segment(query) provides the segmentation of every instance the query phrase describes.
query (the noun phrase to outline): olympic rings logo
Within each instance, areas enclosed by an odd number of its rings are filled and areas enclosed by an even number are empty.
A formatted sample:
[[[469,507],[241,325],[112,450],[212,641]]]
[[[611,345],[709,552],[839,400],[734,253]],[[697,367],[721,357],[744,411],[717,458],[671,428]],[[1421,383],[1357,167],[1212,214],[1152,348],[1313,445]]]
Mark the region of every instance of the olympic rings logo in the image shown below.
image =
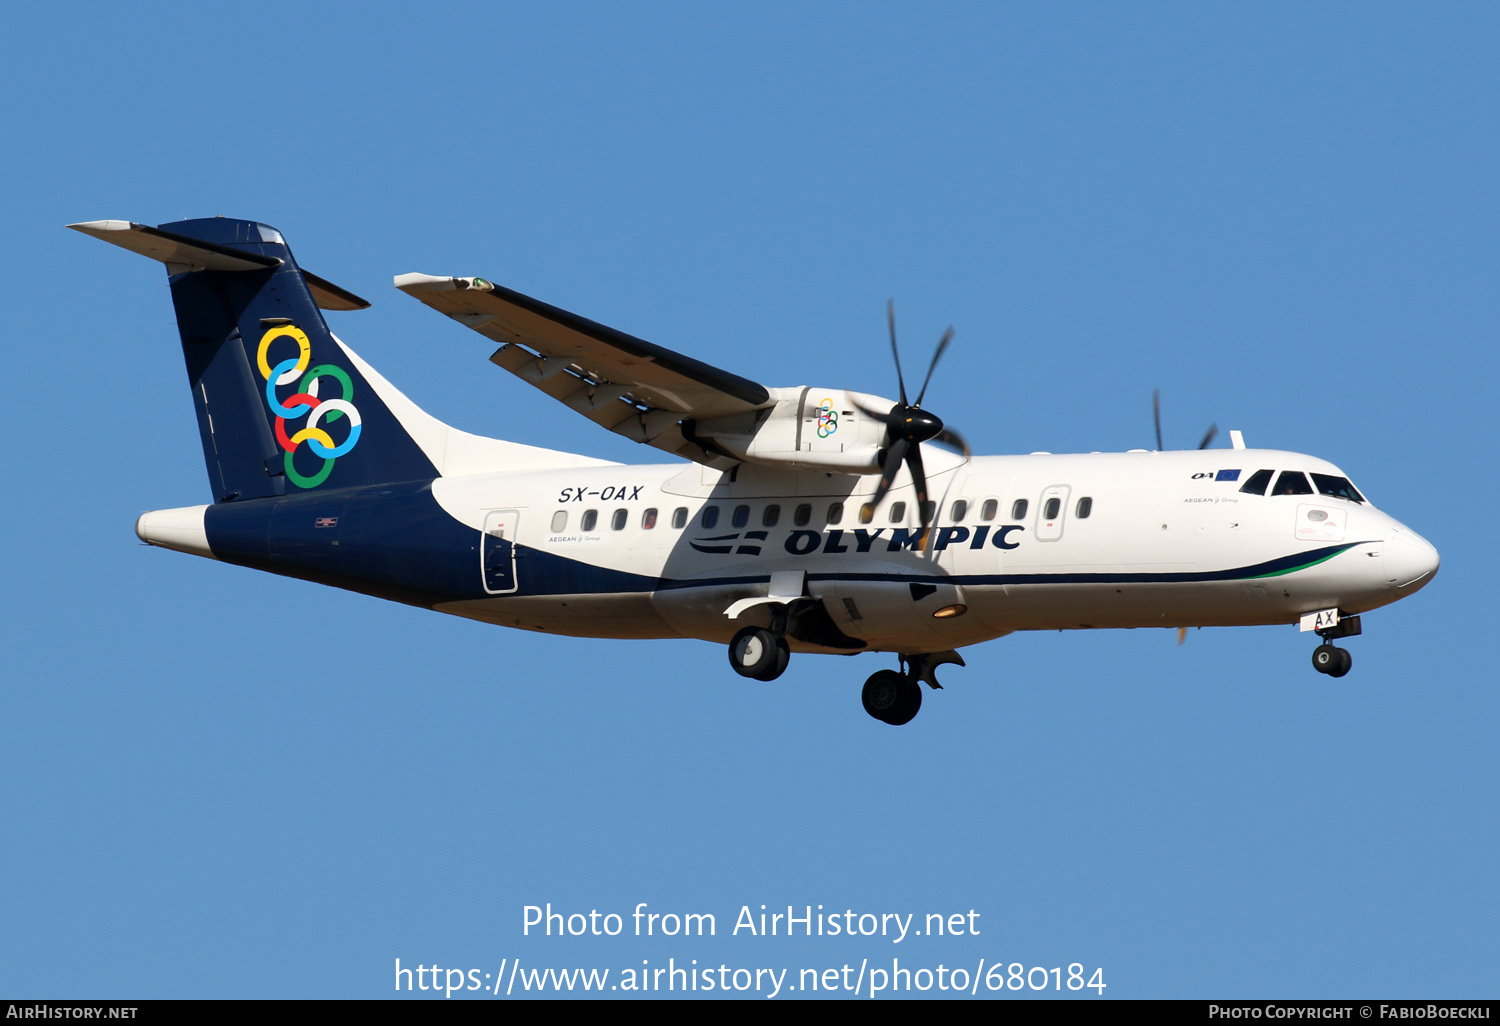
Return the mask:
[[[361,435],[361,416],[351,401],[352,381],[343,369],[329,363],[310,367],[311,345],[307,335],[295,326],[281,325],[269,329],[262,335],[257,352],[257,367],[265,382],[265,395],[270,410],[276,415],[275,436],[284,453],[285,475],[297,486],[304,489],[317,487],[327,479],[337,458],[351,452]],[[324,459],[323,467],[310,477],[300,474],[294,466],[295,451],[304,441],[313,454]],[[299,346],[299,356],[270,365],[267,357],[272,344],[278,338],[289,338]],[[318,426],[320,422],[331,424],[345,416],[349,417],[349,431],[343,442],[337,445],[330,434]],[[320,378],[331,377],[341,385],[342,398],[319,399]],[[309,416],[305,426],[288,437],[285,422]],[[283,402],[276,395],[277,387],[296,382],[296,391]]]
[[[817,430],[818,437],[827,438],[837,431],[839,414],[834,408],[834,404],[832,398],[823,398],[816,412]]]

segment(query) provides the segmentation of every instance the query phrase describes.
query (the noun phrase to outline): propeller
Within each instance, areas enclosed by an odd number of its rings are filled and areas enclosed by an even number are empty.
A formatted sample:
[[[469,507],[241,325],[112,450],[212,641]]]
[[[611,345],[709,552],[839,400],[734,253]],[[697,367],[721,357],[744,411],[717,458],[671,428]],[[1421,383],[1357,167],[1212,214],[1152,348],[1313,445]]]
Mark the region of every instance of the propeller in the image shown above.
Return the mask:
[[[931,441],[954,448],[967,457],[971,454],[968,445],[958,433],[946,427],[940,418],[920,408],[937,364],[954,336],[954,330],[950,325],[939,340],[921,388],[914,402],[908,402],[897,344],[893,299],[887,306],[888,324],[892,351],[898,375],[899,401],[884,413],[855,403],[865,415],[886,425],[880,481],[870,503],[871,510],[877,508],[888,493],[903,462],[910,473],[915,487],[922,533],[921,545],[925,548],[931,518],[926,477],[920,447],[922,442]]]
[[[1159,389],[1153,389],[1153,414],[1157,451],[1162,451],[1164,447],[1162,437]],[[1210,425],[1197,447],[1198,450],[1206,449],[1219,432],[1216,422]]]

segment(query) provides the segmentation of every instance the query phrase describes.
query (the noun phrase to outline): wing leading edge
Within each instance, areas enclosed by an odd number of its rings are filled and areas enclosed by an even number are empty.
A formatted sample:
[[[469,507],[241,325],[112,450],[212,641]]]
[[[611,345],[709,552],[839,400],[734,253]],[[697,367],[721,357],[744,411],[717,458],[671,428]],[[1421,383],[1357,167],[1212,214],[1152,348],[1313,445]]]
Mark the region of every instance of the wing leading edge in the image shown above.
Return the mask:
[[[499,344],[490,360],[606,429],[709,466],[726,467],[737,461],[711,443],[696,442],[695,422],[753,412],[775,405],[770,392],[762,385],[479,278],[442,277],[413,273],[395,277],[396,287]]]

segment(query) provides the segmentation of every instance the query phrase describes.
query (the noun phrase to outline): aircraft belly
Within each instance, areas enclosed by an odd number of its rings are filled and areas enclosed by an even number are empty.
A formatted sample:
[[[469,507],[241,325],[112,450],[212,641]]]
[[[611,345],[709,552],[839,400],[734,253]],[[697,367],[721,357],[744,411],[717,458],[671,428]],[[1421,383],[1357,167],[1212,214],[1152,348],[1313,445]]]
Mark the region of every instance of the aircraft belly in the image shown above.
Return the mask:
[[[1229,626],[1279,623],[1295,618],[1281,592],[1251,583],[1227,581],[1219,582],[1175,582],[1106,584],[1094,583],[1051,583],[1007,588],[1007,600],[1002,611],[987,617],[994,627],[1012,630],[1038,630],[1194,626]]]
[[[439,603],[433,607],[437,611],[497,625],[567,636],[630,639],[673,638],[684,636],[658,614],[652,603],[650,592],[627,593],[500,597]]]
[[[809,593],[820,600],[841,632],[864,641],[873,649],[919,652],[936,651],[972,643],[976,640],[976,622],[967,617],[967,598],[960,587],[945,577],[933,576],[923,581],[869,579],[870,575],[849,574],[809,580]],[[934,617],[935,612],[963,607],[962,615]],[[977,632],[984,638],[994,636],[980,627]]]
[[[769,622],[769,610],[764,607],[756,607],[733,621],[724,616],[729,606],[740,599],[760,597],[766,595],[766,580],[730,579],[722,581],[708,579],[700,582],[676,581],[657,590],[651,597],[652,607],[658,616],[682,635],[726,644],[738,630],[747,625],[766,626]]]

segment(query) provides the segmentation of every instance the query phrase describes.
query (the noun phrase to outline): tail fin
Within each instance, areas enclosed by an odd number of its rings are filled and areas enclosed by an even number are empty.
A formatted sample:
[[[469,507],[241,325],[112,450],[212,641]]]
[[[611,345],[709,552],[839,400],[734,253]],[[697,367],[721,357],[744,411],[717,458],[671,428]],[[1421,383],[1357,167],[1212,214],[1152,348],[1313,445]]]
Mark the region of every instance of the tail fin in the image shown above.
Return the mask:
[[[224,218],[179,221],[156,228],[119,221],[98,221],[70,227],[166,263],[210,481],[218,502],[298,493],[303,490],[419,480],[438,476],[438,470],[361,372],[359,362],[332,336],[319,309],[361,309],[369,303],[299,268],[279,231],[257,222]]]

